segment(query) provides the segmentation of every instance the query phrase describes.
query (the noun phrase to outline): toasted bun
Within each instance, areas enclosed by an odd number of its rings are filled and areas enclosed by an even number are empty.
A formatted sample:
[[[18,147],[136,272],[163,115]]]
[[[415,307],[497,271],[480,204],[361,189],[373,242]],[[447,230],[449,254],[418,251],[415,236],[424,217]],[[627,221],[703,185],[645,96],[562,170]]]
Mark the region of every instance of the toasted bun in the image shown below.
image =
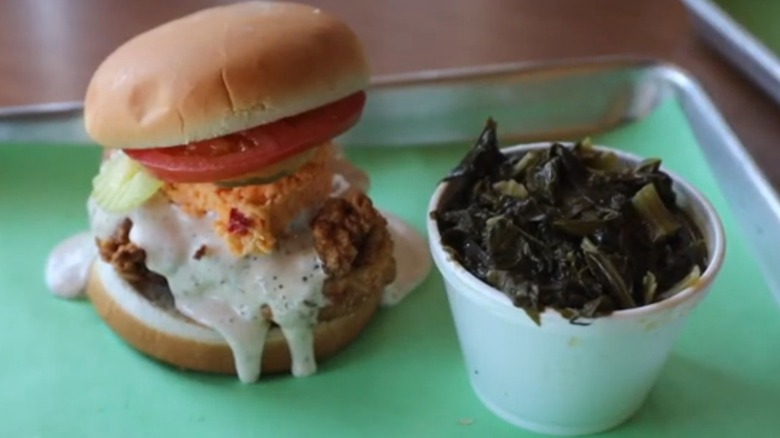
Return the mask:
[[[369,70],[361,45],[347,25],[317,9],[299,4],[254,1],[207,9],[162,25],[129,40],[106,58],[96,71],[87,89],[84,114],[87,132],[97,142],[108,148],[141,148],[173,146],[220,136],[257,126],[319,107],[364,89],[368,84]]]
[[[99,315],[115,332],[132,346],[150,356],[178,367],[204,372],[236,374],[234,362],[231,349],[218,333],[183,317],[166,311],[146,300],[116,274],[112,266],[101,261],[96,261],[91,270],[87,286],[87,293]],[[352,342],[372,318],[379,304],[381,292],[371,294],[350,314],[317,325],[314,332],[315,340],[315,355],[318,361],[326,359]],[[274,328],[269,332],[263,353],[262,374],[286,372],[291,369],[291,359],[287,343],[280,329]]]

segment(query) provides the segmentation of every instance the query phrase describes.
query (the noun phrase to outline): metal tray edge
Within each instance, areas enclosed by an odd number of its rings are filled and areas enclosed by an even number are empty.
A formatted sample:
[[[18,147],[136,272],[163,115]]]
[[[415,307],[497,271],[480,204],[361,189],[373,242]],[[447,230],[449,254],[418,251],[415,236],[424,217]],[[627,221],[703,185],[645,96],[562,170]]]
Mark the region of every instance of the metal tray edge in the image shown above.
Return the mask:
[[[663,62],[654,58],[648,57],[624,55],[606,55],[608,56],[579,57],[548,61],[527,61],[452,68],[423,70],[383,75],[372,77],[371,86],[379,88],[437,83],[453,80],[461,80],[473,77],[484,77],[499,76],[520,71],[530,73],[537,71],[556,69],[572,70],[576,68],[581,69],[603,68],[611,64],[615,67],[649,67]]]
[[[657,66],[660,75],[664,77],[677,88],[677,95],[690,122],[700,145],[703,149],[720,187],[738,220],[748,242],[758,256],[758,262],[771,291],[780,305],[780,274],[772,262],[780,258],[780,235],[776,232],[780,227],[780,196],[723,118],[716,106],[696,80],[681,68],[671,64]]]
[[[776,101],[780,104],[780,60],[773,52],[746,29],[729,16],[724,10],[710,0],[682,0],[693,16],[694,25],[698,28],[704,39],[712,48],[728,60],[735,67],[753,81]]]

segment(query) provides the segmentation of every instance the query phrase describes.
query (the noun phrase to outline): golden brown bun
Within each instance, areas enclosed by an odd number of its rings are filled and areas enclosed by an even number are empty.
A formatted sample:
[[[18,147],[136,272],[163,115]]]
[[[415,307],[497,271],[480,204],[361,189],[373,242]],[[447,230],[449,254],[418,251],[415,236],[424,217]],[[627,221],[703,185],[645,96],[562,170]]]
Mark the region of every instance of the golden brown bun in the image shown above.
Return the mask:
[[[207,372],[231,374],[236,374],[232,353],[225,341],[214,331],[185,318],[165,311],[143,298],[117,276],[111,265],[98,261],[92,266],[87,286],[87,293],[101,318],[121,337],[135,348],[154,358],[185,369]],[[315,329],[315,355],[318,361],[326,359],[352,342],[369,322],[377,309],[381,298],[381,289],[372,294],[365,294],[366,299],[348,315],[318,324]],[[291,359],[286,341],[279,328],[273,328],[268,335],[263,353],[262,374],[286,372],[291,369]]]
[[[312,7],[297,4],[253,1],[206,9],[165,24],[139,35],[128,41],[107,57],[95,72],[87,90],[85,102],[86,130],[95,141],[108,148],[141,148],[173,146],[229,134],[303,112],[340,99],[365,88],[369,79],[369,69],[360,43],[346,24]]]

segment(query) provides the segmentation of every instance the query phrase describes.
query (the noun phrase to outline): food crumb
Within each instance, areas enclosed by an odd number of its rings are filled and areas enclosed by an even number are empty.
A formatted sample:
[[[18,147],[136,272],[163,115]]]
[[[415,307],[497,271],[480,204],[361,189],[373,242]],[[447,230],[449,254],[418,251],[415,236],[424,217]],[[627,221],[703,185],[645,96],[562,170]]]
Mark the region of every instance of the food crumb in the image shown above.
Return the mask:
[[[468,426],[473,425],[474,421],[472,418],[463,418],[458,421],[459,425]]]
[[[201,245],[196,251],[193,256],[194,260],[200,260],[206,254],[207,250],[207,246],[205,245]]]

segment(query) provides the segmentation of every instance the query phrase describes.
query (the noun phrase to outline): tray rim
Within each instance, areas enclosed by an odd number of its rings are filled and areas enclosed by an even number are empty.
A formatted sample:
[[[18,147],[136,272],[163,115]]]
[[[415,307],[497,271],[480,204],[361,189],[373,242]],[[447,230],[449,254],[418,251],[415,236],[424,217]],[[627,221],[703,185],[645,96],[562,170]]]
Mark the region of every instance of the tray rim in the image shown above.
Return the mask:
[[[780,104],[780,58],[750,31],[739,23],[719,5],[711,0],[682,0],[692,16],[693,22],[707,44],[728,61],[734,67],[756,84],[778,104]]]

